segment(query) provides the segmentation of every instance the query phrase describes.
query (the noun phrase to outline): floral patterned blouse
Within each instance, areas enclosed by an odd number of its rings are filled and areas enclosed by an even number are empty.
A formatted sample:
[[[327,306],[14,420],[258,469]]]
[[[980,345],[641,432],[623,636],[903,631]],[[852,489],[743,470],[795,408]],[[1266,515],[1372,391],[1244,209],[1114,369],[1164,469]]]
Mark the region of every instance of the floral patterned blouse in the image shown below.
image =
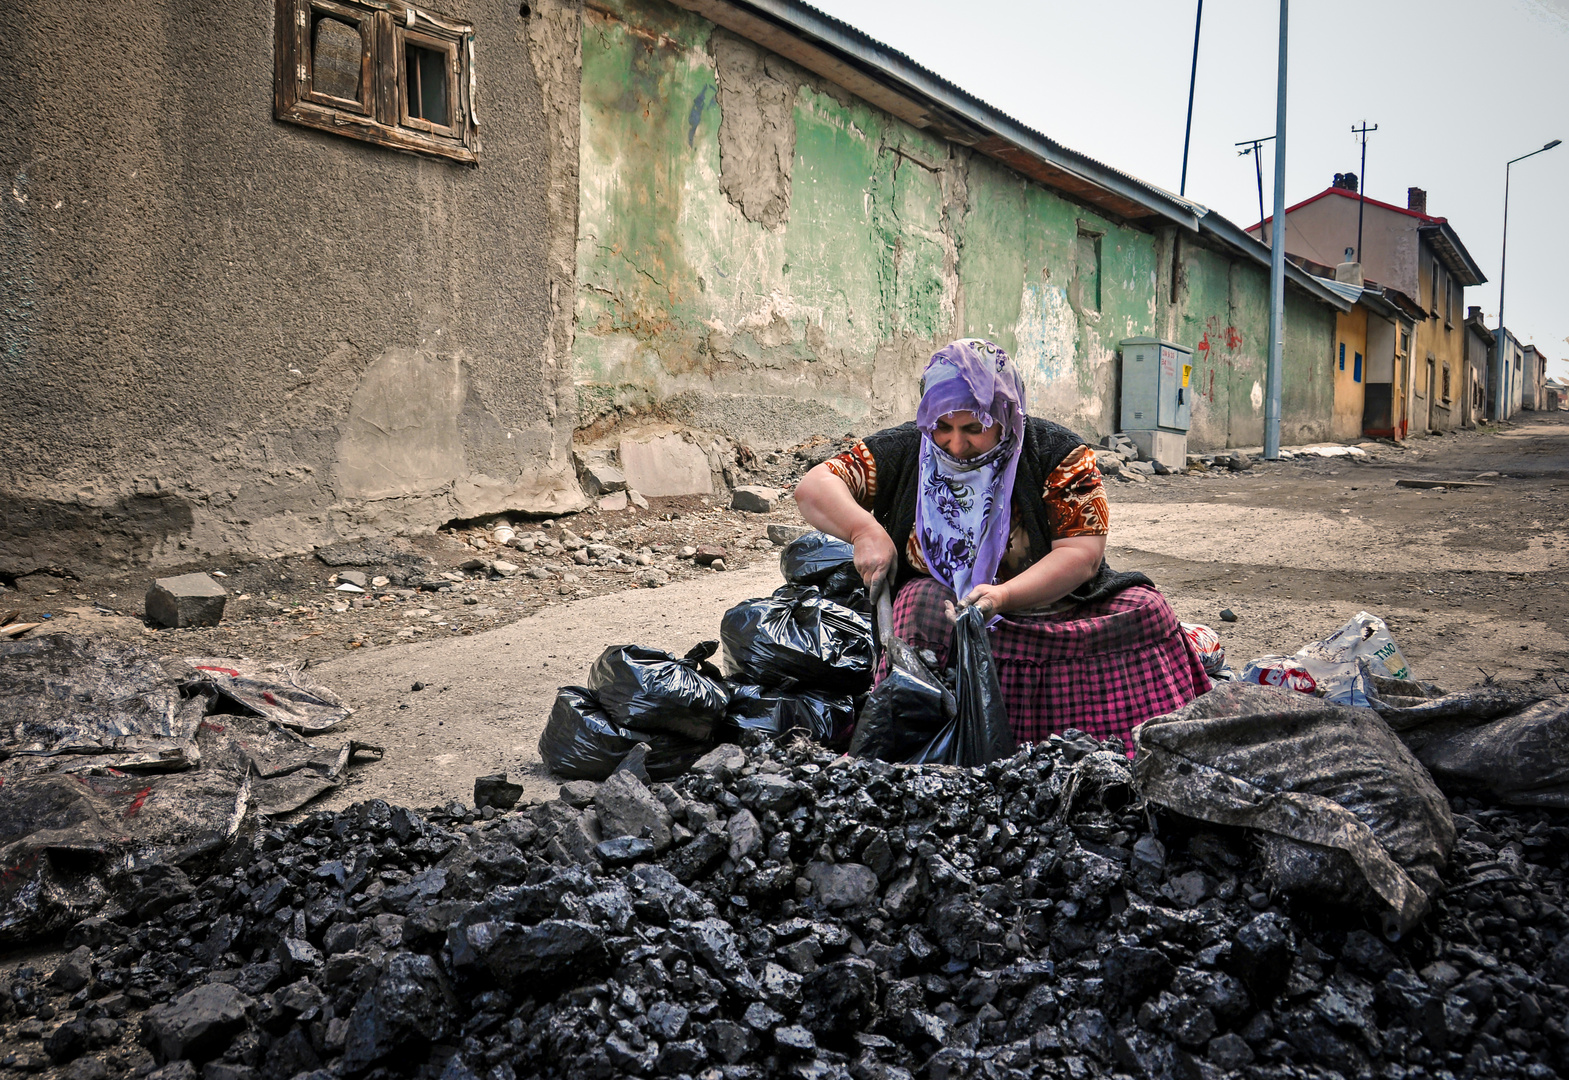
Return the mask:
[[[1082,446],[1069,453],[1047,479],[1043,497],[1053,537],[1102,536],[1109,534],[1109,513],[1102,480],[1092,447]],[[824,462],[830,470],[844,482],[859,505],[871,512],[878,487],[876,462],[864,441],[858,441],[852,448]],[[1029,538],[1014,507],[1009,544],[998,571],[999,582],[1011,578],[1036,561],[1029,550]],[[905,554],[909,566],[918,574],[930,574],[916,534],[912,529]]]

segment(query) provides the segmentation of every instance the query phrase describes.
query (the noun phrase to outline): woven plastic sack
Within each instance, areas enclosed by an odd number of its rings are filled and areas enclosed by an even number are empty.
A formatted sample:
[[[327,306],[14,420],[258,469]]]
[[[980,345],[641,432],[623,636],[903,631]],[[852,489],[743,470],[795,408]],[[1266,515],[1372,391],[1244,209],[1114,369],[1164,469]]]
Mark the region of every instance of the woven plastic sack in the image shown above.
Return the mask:
[[[1364,909],[1382,920],[1386,934],[1395,938],[1417,923],[1442,883],[1441,875],[1456,838],[1448,801],[1418,760],[1374,710],[1333,705],[1299,693],[1241,683],[1223,683],[1176,712],[1148,720],[1136,729],[1135,778],[1147,799],[1190,818],[1263,832],[1265,873],[1275,888]]]
[[[1473,796],[1508,805],[1569,809],[1569,696],[1551,684],[1501,685],[1489,683],[1447,695],[1417,683],[1375,680],[1375,707],[1447,794]]]

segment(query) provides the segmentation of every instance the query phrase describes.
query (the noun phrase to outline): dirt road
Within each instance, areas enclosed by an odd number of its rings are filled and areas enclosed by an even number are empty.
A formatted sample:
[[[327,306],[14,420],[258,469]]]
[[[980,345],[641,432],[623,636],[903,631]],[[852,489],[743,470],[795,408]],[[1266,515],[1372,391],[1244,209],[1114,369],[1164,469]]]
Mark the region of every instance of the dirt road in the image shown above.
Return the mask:
[[[1368,458],[1301,459],[1191,483],[1115,489],[1112,540],[1116,562],[1145,569],[1158,581],[1184,619],[1213,625],[1236,663],[1267,653],[1288,652],[1337,628],[1360,609],[1385,617],[1417,677],[1458,688],[1490,675],[1513,679],[1569,669],[1569,413],[1543,414],[1495,434],[1461,433],[1423,440],[1408,451],[1380,447]],[[1474,481],[1491,487],[1428,489],[1398,487],[1396,481]],[[1234,625],[1217,621],[1225,607],[1239,615]]]
[[[1503,429],[1424,439],[1402,447],[1372,443],[1366,456],[1315,457],[1131,482],[1107,481],[1112,508],[1112,563],[1149,572],[1183,618],[1215,627],[1235,667],[1257,655],[1291,652],[1365,609],[1386,619],[1417,677],[1458,688],[1490,675],[1509,678],[1569,670],[1569,414],[1530,414]],[[0,596],[0,608],[22,605],[25,617],[53,603],[62,629],[130,636],[170,655],[233,655],[315,661],[311,673],[354,706],[353,737],[387,746],[386,759],[362,769],[324,805],[333,809],[370,796],[422,807],[471,797],[474,776],[504,770],[525,781],[531,796],[551,794],[556,786],[540,767],[536,746],[557,686],[578,683],[606,645],[636,643],[682,652],[700,639],[716,637],[723,610],[779,584],[774,555],[762,539],[764,519],[701,506],[652,512],[587,516],[558,523],[632,551],[647,550],[673,579],[660,589],[636,588],[632,566],[561,566],[540,578],[463,579],[446,592],[387,597],[357,609],[341,603],[320,560],[226,561],[233,589],[251,598],[216,630],[147,632],[134,612],[104,614],[163,573],[210,567],[140,568],[73,580],[38,578]],[[434,571],[475,557],[479,529],[413,542]],[[716,574],[674,557],[677,544],[726,543],[733,569]],[[1398,480],[1469,481],[1491,487],[1414,489],[1396,486]],[[96,604],[60,613],[63,595]],[[771,520],[794,520],[789,504]],[[1239,621],[1221,622],[1222,609],[1234,611]]]

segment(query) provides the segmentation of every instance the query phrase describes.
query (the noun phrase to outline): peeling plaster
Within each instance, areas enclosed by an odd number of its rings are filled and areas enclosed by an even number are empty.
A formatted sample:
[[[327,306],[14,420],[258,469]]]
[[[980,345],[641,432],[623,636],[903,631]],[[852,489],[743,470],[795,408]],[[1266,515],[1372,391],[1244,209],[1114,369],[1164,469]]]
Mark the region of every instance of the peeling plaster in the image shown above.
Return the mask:
[[[916,406],[919,372],[932,351],[957,336],[988,336],[1015,354],[1023,366],[1032,409],[1094,438],[1116,428],[1118,343],[1129,336],[1157,335],[1195,348],[1213,323],[1227,346],[1205,350],[1195,369],[1209,396],[1195,405],[1195,447],[1258,442],[1256,410],[1248,407],[1267,322],[1267,273],[1161,228],[1154,234],[1081,206],[985,157],[916,129],[754,45],[657,0],[599,0],[585,22],[576,358],[580,427],[600,433],[653,413],[759,445],[784,445],[810,434],[869,430],[908,419]],[[1334,328],[1317,303],[1288,297],[1287,411],[1295,430],[1309,431],[1324,392],[1314,364],[1320,339]],[[1080,231],[1098,237],[1097,296],[1080,296]]]

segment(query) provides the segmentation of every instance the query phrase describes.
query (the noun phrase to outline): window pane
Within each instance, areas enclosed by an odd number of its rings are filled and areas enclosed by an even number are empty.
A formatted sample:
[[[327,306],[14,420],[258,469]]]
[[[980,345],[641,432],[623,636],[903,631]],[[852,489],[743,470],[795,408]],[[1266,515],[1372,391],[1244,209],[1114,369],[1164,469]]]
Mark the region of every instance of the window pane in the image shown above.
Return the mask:
[[[312,84],[315,91],[341,98],[359,101],[361,96],[361,65],[362,41],[359,28],[353,24],[329,17],[317,17],[313,30],[312,59]]]
[[[451,118],[445,53],[409,44],[406,55],[408,115],[420,119],[444,126],[452,126]]]

